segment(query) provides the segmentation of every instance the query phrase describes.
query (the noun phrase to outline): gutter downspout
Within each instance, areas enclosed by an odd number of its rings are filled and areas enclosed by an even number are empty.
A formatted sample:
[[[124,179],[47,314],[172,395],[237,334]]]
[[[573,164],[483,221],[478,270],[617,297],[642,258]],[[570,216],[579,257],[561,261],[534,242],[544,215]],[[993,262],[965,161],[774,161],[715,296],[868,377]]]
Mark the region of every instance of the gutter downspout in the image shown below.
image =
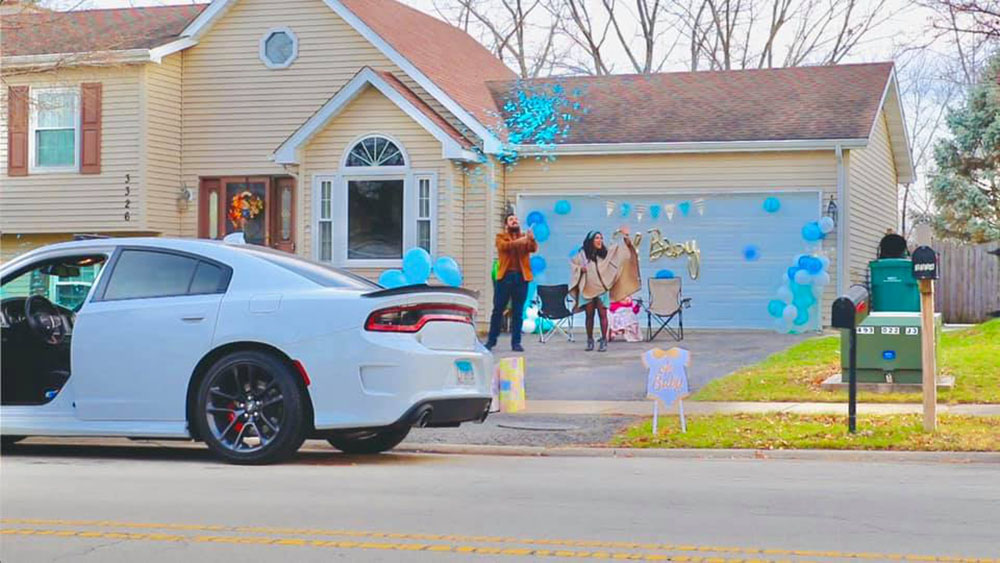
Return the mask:
[[[847,226],[849,219],[849,203],[848,199],[842,145],[837,144],[835,148],[837,181],[837,198],[840,208],[837,229],[837,295],[844,295],[848,286],[848,274],[849,270],[847,262]]]

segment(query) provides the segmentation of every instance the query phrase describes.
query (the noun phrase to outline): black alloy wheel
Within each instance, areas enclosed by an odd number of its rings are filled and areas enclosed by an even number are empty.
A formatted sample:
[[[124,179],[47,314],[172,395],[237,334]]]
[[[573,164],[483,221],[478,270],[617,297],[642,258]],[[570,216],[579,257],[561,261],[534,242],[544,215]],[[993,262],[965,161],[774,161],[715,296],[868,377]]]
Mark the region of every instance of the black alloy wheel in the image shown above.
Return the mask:
[[[254,351],[243,351],[227,355],[216,362],[208,371],[198,388],[195,418],[200,436],[214,453],[226,461],[239,464],[264,464],[277,462],[289,457],[298,450],[305,438],[305,395],[294,369],[282,360],[264,352]]]

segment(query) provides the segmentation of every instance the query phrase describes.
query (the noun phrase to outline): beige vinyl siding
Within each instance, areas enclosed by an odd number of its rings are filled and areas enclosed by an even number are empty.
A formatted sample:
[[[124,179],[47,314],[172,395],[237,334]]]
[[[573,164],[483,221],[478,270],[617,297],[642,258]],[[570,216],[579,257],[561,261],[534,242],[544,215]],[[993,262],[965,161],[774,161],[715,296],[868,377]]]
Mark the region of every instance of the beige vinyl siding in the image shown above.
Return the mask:
[[[198,186],[198,176],[218,175],[285,174],[283,167],[268,160],[271,153],[364,66],[393,73],[449,120],[455,119],[373,46],[338,16],[321,0],[241,0],[230,9],[195,46],[184,53],[183,89],[183,180],[190,186]],[[289,27],[298,37],[298,58],[286,69],[268,69],[259,58],[259,41],[268,30],[280,26]],[[197,205],[192,205],[190,211],[184,214],[184,234],[196,235]],[[299,252],[306,252],[309,245],[304,221],[300,220],[297,234]],[[300,196],[308,178],[299,175],[298,216],[305,217],[307,198]]]
[[[182,52],[163,59],[162,64],[149,64],[144,66],[144,99],[145,149],[142,154],[146,179],[146,214],[148,227],[152,230],[167,236],[177,236],[181,234],[181,221],[178,200],[181,188],[181,136]]]
[[[369,134],[382,134],[397,141],[409,159],[409,171],[414,176],[424,173],[433,173],[437,179],[436,185],[432,184],[432,192],[436,193],[437,219],[437,254],[442,255],[454,255],[454,242],[445,235],[451,228],[444,220],[450,213],[451,204],[449,195],[442,187],[447,185],[451,178],[451,162],[442,158],[442,144],[380,92],[369,85],[353,100],[315,137],[305,147],[305,165],[300,167],[300,173],[306,180],[300,188],[301,199],[307,203],[301,222],[307,232],[299,247],[307,256],[313,256],[312,239],[314,215],[312,185],[316,174],[337,174],[345,153],[354,142]],[[357,273],[376,280],[381,269],[355,269]]]
[[[867,148],[849,151],[847,162],[848,172],[849,225],[848,256],[851,282],[863,282],[866,278],[868,262],[876,257],[878,243],[888,230],[896,231],[898,223],[898,191],[896,169],[889,138],[885,114],[880,112]]]
[[[619,194],[659,192],[668,193],[721,192],[766,192],[786,190],[821,190],[824,209],[831,195],[836,197],[837,171],[834,151],[803,151],[799,152],[756,152],[650,155],[560,156],[553,163],[524,159],[508,172],[494,202],[492,227],[498,228],[503,204],[508,201],[514,204],[518,194],[543,193],[598,194],[612,198]],[[823,241],[823,250],[830,259],[831,284],[827,286],[824,303],[829,304],[836,296],[837,253],[835,232]],[[828,322],[829,307],[823,306],[824,322]]]
[[[101,173],[93,175],[74,173],[34,173],[21,177],[8,177],[6,172],[7,158],[7,142],[0,143],[0,175],[3,185],[0,191],[0,229],[4,234],[144,231],[147,227],[142,211],[144,180],[140,170],[141,122],[140,116],[141,66],[126,66],[65,69],[53,72],[4,76],[4,87],[0,89],[0,138],[7,138],[7,86],[26,85],[33,87],[77,87],[84,82],[99,82],[103,84],[102,103],[102,122]],[[126,197],[131,198],[129,222],[124,219]],[[126,174],[132,189],[132,196],[125,196]]]

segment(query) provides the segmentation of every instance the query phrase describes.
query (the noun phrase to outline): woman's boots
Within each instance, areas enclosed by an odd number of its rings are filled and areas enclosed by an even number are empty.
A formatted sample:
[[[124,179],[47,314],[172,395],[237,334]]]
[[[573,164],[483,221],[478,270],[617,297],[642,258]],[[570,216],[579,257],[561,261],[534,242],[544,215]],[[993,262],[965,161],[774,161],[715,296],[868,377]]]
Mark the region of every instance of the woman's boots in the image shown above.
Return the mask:
[[[600,338],[598,342],[599,343],[598,352],[606,352],[607,350],[607,340],[604,338]]]
[[[587,345],[585,351],[592,351],[594,350],[595,342],[593,338],[588,338],[587,341]]]

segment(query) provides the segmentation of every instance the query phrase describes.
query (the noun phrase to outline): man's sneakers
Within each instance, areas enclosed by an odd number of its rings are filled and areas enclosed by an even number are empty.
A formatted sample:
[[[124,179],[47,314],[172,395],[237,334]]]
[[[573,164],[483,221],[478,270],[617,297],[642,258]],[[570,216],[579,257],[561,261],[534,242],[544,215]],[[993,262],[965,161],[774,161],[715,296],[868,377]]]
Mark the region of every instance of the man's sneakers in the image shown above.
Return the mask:
[[[496,342],[488,342],[484,344],[484,346],[488,351],[492,351],[492,349],[496,346]]]
[[[519,344],[513,344],[511,349],[515,352],[524,352],[524,348]]]

